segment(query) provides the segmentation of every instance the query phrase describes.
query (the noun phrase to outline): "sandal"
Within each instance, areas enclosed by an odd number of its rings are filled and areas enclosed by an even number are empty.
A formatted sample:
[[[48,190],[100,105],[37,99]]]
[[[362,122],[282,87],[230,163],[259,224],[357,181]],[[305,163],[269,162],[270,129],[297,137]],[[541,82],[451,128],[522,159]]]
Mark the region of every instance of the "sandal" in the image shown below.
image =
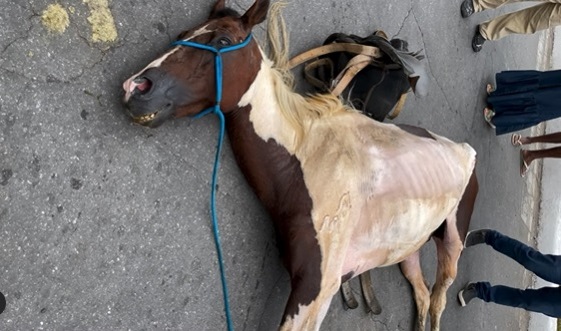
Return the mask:
[[[492,84],[488,83],[486,86],[486,91],[488,95],[495,91],[495,89]]]
[[[522,146],[522,138],[521,134],[514,133],[511,137],[511,142],[513,146]]]
[[[520,152],[520,175],[521,177],[525,177],[526,174],[529,169],[529,166],[524,159],[524,153],[523,155],[524,150],[521,149]]]
[[[492,119],[495,115],[495,112],[489,108],[486,107],[483,112],[484,112],[484,118],[485,120],[491,128],[495,129],[496,128],[494,124],[492,123]]]

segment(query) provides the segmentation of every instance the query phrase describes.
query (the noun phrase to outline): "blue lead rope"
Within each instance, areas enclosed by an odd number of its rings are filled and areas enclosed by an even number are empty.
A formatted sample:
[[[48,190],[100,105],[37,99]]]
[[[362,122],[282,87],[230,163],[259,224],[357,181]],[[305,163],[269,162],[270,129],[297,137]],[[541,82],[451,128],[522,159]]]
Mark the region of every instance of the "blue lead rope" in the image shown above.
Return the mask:
[[[219,49],[206,45],[183,40],[172,43],[173,46],[186,46],[209,51],[215,54],[216,97],[217,98],[214,106],[203,111],[194,116],[195,120],[213,112],[219,119],[220,126],[212,175],[210,204],[213,232],[217,254],[223,293],[224,308],[226,316],[227,327],[229,331],[233,331],[233,325],[230,312],[228,290],[224,267],[222,251],[220,240],[218,224],[216,213],[216,193],[217,179],[219,167],[219,162],[225,130],[225,120],[224,115],[220,107],[222,97],[223,71],[221,54],[227,52],[237,50],[246,46],[251,40],[252,35],[250,33],[242,43]]]

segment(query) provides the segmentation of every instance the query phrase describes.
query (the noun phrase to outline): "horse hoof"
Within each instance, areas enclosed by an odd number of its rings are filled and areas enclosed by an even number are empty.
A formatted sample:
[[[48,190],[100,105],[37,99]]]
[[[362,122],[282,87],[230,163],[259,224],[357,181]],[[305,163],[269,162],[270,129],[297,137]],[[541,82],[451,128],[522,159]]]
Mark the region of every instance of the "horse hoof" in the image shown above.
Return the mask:
[[[349,281],[343,282],[341,285],[341,293],[343,298],[344,304],[345,309],[355,309],[358,307],[358,303],[352,291],[352,289],[350,285]]]

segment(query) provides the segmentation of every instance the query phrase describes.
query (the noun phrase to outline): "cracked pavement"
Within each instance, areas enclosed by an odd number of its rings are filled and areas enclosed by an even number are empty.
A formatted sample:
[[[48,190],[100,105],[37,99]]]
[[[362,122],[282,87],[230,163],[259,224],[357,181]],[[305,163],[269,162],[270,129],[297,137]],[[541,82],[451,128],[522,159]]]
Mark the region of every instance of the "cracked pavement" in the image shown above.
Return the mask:
[[[6,296],[7,308],[0,316],[0,330],[220,330],[225,328],[220,283],[209,217],[209,187],[217,130],[216,120],[210,116],[196,121],[176,120],[154,130],[131,125],[121,106],[122,82],[164,51],[177,34],[203,20],[212,6],[208,1],[166,0],[110,1],[110,8],[119,35],[115,43],[93,43],[88,8],[82,1],[58,0],[59,5],[75,8],[66,31],[59,35],[48,32],[41,23],[41,12],[54,1],[40,0],[28,1],[0,0],[0,239],[0,291]],[[491,227],[518,238],[531,238],[534,228],[523,223],[521,202],[527,190],[518,173],[518,151],[510,146],[509,137],[496,137],[482,119],[485,86],[499,70],[536,68],[539,35],[510,37],[484,46],[480,54],[473,53],[469,44],[476,24],[491,16],[486,13],[463,19],[459,15],[460,1],[351,1],[318,0],[313,2],[291,1],[284,14],[291,33],[291,55],[320,44],[332,31],[365,35],[379,28],[408,41],[411,50],[423,49],[431,82],[428,96],[420,99],[410,95],[405,108],[396,122],[421,126],[458,141],[468,141],[478,152],[479,195],[471,228]],[[272,226],[236,166],[229,145],[225,144],[219,178],[217,205],[235,330],[273,330],[279,322],[289,290],[289,279],[279,260]],[[526,329],[527,313],[479,302],[460,309],[455,294],[467,281],[480,280],[523,287],[529,284],[521,269],[503,257],[475,247],[461,256],[458,277],[448,293],[448,303],[442,319],[442,330],[505,330]],[[353,311],[344,311],[339,295],[334,298],[321,330],[411,330],[414,320],[414,305],[409,284],[395,266],[372,271],[378,297],[384,309],[381,315],[371,317],[364,312],[364,305]],[[421,251],[426,279],[432,283],[435,270],[434,246],[431,242]],[[228,3],[240,12],[248,8],[252,1],[242,0]],[[264,24],[256,29],[256,36],[263,41]]]

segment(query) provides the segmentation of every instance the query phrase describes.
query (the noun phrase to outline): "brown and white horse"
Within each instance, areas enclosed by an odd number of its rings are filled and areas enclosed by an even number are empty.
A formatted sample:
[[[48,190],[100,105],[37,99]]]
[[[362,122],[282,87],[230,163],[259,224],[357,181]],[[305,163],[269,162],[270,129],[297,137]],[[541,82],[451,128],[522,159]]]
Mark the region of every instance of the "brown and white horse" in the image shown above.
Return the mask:
[[[284,263],[291,276],[291,291],[282,320],[281,330],[317,330],[342,282],[373,268],[400,263],[401,270],[413,287],[418,314],[416,328],[424,330],[426,315],[430,312],[432,330],[438,330],[440,318],[446,304],[446,291],[456,277],[458,260],[477,193],[477,181],[475,175],[475,151],[466,143],[456,143],[420,128],[379,123],[344,106],[339,99],[329,95],[301,96],[285,83],[285,70],[280,70],[265,56],[256,42],[252,39],[246,47],[223,54],[223,95],[220,106],[226,118],[227,131],[237,163],[274,222]],[[212,52],[191,47],[174,46],[124,83],[125,103],[134,122],[154,128],[170,118],[194,115],[216,103],[215,58]],[[245,14],[241,15],[225,7],[224,0],[218,0],[206,22],[181,34],[178,39],[219,48],[240,43],[246,39],[254,26],[265,20],[269,5],[269,0],[257,0]],[[436,243],[438,259],[436,280],[431,293],[425,284],[419,261],[419,249],[431,236]]]

